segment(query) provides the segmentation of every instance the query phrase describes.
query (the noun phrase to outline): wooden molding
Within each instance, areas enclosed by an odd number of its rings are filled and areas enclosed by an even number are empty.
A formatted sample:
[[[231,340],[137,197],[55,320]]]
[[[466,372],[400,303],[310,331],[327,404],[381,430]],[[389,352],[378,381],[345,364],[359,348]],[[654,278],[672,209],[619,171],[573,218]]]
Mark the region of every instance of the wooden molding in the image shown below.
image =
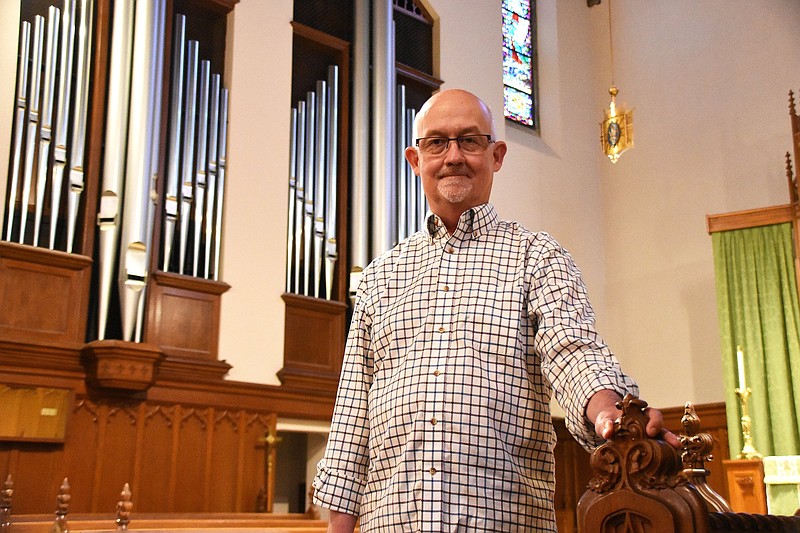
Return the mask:
[[[710,234],[715,232],[741,229],[790,222],[794,222],[798,217],[797,207],[791,204],[774,206],[727,213],[708,215],[706,216],[707,226],[707,232]]]
[[[147,344],[121,341],[117,340],[101,340],[89,343],[83,349],[83,359],[87,369],[87,382],[94,387],[139,391],[148,389],[155,381],[159,364],[164,357],[162,353],[155,347]]]

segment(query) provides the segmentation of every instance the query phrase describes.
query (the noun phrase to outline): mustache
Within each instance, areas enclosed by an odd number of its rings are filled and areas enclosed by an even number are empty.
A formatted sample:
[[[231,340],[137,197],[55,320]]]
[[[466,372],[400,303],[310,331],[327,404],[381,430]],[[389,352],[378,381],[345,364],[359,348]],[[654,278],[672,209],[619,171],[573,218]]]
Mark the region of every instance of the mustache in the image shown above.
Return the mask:
[[[467,175],[467,170],[466,165],[460,164],[455,166],[444,168],[435,174],[435,178],[442,178],[450,176],[463,175]]]

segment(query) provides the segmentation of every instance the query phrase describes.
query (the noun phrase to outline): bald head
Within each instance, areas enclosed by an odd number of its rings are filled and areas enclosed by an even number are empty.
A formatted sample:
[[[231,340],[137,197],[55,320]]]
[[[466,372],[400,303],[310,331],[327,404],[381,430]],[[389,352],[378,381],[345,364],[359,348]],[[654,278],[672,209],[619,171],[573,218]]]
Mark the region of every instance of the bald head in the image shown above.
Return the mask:
[[[472,109],[482,116],[485,123],[486,130],[495,138],[495,126],[491,110],[483,101],[471,92],[461,89],[448,89],[439,92],[430,97],[416,114],[413,126],[414,128],[414,139],[423,136],[425,130],[424,126],[426,117],[431,109],[440,105],[451,106],[454,108],[462,108],[463,110]]]

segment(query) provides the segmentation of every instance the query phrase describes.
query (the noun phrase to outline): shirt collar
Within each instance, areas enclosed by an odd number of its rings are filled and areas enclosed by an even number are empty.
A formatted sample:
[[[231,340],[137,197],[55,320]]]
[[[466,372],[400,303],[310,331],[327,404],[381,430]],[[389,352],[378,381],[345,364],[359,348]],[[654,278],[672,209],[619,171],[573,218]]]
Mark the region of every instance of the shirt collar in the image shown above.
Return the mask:
[[[499,218],[495,209],[491,203],[486,203],[466,210],[460,217],[454,235],[456,237],[477,239],[481,236],[489,232],[493,227],[497,225]],[[436,240],[447,237],[447,230],[442,220],[436,215],[429,211],[426,216],[426,230],[429,236],[432,240]]]

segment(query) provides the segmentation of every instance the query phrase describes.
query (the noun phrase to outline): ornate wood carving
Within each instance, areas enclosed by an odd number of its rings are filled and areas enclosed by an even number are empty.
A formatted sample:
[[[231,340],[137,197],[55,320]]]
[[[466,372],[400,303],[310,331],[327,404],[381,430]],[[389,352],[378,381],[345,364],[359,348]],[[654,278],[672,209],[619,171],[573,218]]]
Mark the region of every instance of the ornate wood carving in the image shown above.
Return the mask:
[[[600,446],[592,455],[591,463],[594,475],[578,505],[579,524],[585,525],[583,531],[654,531],[695,532],[698,513],[707,513],[704,502],[698,493],[689,487],[687,482],[678,476],[682,466],[676,450],[663,441],[647,438],[645,431],[647,420],[644,410],[647,403],[628,394],[618,406],[623,412],[615,422],[615,434],[612,440]]]
[[[138,391],[145,390],[151,386],[155,381],[159,364],[164,357],[162,353],[151,345],[140,343],[133,343],[115,340],[104,340],[91,342],[85,346],[82,352],[82,357],[87,369],[87,381],[91,386],[105,388]]]

